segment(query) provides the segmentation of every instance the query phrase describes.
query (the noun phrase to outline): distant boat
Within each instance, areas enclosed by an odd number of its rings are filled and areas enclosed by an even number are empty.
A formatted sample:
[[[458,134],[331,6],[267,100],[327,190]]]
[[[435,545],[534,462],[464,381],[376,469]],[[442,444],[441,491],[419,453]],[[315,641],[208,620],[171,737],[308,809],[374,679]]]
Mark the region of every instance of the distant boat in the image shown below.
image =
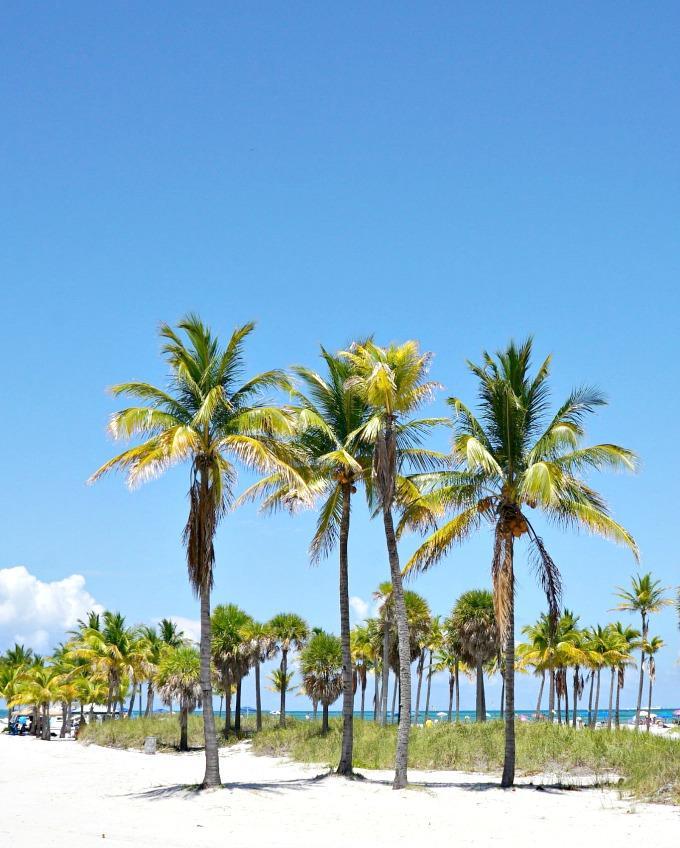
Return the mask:
[[[278,710],[271,710],[269,714],[273,716],[278,716],[280,715],[280,711]]]

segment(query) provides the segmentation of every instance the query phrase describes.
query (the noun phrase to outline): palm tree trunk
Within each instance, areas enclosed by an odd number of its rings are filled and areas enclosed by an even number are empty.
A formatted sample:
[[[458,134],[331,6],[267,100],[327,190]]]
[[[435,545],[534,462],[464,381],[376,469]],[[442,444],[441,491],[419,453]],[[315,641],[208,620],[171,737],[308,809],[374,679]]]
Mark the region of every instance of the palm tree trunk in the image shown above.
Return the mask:
[[[646,732],[649,733],[650,731],[651,719],[652,699],[653,681],[653,676],[651,672],[648,675],[648,706],[646,720]]]
[[[397,711],[397,706],[396,708],[397,700],[397,696],[399,684],[399,677],[395,672],[395,678],[393,692],[391,709],[390,720],[393,724],[395,715]]]
[[[504,711],[505,689],[505,678],[502,668],[501,670],[501,677],[502,681],[500,701],[500,717],[501,721],[504,717]]]
[[[312,699],[313,713],[313,719],[315,722],[317,718],[318,708],[318,700],[316,699]]]
[[[182,704],[180,714],[180,740],[179,749],[181,752],[188,751],[188,708]]]
[[[596,689],[594,709],[594,721],[593,726],[597,725],[599,710],[600,683],[601,681],[601,669],[598,667],[597,672]]]
[[[367,677],[365,669],[364,672],[361,683],[361,698],[360,717],[362,721],[364,720],[365,706],[365,696],[367,684]]]
[[[569,721],[569,702],[568,685],[567,670],[565,667],[564,671],[565,707],[565,723],[568,727]]]
[[[505,737],[504,764],[501,785],[504,788],[510,787],[514,784],[516,751],[515,746],[515,716],[514,693],[515,657],[514,630],[514,578],[513,545],[512,537],[508,536],[506,540],[506,562],[504,566],[508,573],[507,576],[509,589],[508,606],[508,625],[505,637],[505,668],[506,688],[505,695],[506,699],[505,710]]]
[[[261,732],[262,728],[261,692],[260,673],[260,662],[258,658],[255,664],[255,684],[256,706],[256,730]]]
[[[286,682],[287,678],[287,659],[288,649],[283,647],[280,668],[281,672],[282,684],[280,695],[280,704],[279,727],[285,727],[286,722],[285,718],[286,702],[286,692],[287,686]]]
[[[62,703],[62,726],[60,730],[59,738],[65,738],[66,734],[67,724],[67,706],[65,700]]]
[[[614,680],[616,671],[614,666],[611,670],[610,690],[609,695],[608,714],[608,718],[607,729],[611,730],[612,726],[613,712],[613,702]]]
[[[425,706],[425,713],[424,720],[427,721],[429,713],[430,704],[431,686],[432,677],[433,659],[433,652],[434,651],[430,650],[430,663],[428,668],[427,679],[426,699]]]
[[[392,583],[392,593],[397,625],[399,665],[400,710],[395,762],[395,775],[392,788],[401,789],[407,785],[407,762],[411,717],[410,639],[404,599],[402,577],[390,503],[383,505],[383,517]]]
[[[342,708],[343,724],[340,760],[336,773],[345,776],[351,775],[353,771],[353,714],[354,700],[350,638],[349,591],[348,580],[348,541],[350,525],[350,511],[351,489],[350,484],[343,484],[342,491],[343,495],[339,539],[339,578],[341,643],[343,664],[342,670],[343,696]],[[327,722],[328,704],[324,706]]]
[[[484,697],[483,668],[482,663],[478,661],[476,668],[476,722],[484,722],[486,719],[484,708]]]
[[[455,708],[456,716],[456,722],[458,723],[460,720],[460,698],[459,675],[459,661],[460,660],[456,659],[455,664],[455,676],[456,698]]]
[[[551,666],[549,670],[549,689],[548,720],[552,724],[554,716],[555,694],[555,672],[554,667]]]
[[[557,691],[557,716],[558,726],[562,726],[562,712],[561,707],[562,697],[560,688],[558,686]],[[558,668],[558,680],[559,678],[560,671]]]
[[[541,714],[541,704],[543,692],[545,681],[545,669],[542,672],[536,708],[535,717],[538,720]]]
[[[380,689],[380,680],[377,659],[376,657],[374,668],[374,710],[373,721],[377,722],[379,718]]]
[[[127,713],[127,717],[129,720],[132,716],[134,708],[134,703],[136,695],[136,684],[134,681],[132,684],[132,690],[129,704]]]
[[[641,648],[640,667],[638,691],[637,702],[636,707],[635,728],[637,730],[640,723],[640,715],[644,681],[644,669],[645,653],[644,648]],[[642,646],[647,642],[648,632],[648,627],[645,613],[643,611],[642,616]]]
[[[224,698],[225,698],[225,719],[223,733],[225,739],[228,735],[232,728],[232,702],[231,681],[230,676],[226,675],[225,678],[226,682]]]
[[[417,666],[417,683],[415,709],[415,721],[418,725],[421,692],[425,650],[423,649],[420,655]]]
[[[620,695],[622,686],[621,685],[621,681],[617,673],[616,697],[615,710],[615,726],[617,730],[620,728]]]
[[[579,673],[580,669],[578,665],[574,666],[573,685],[573,707],[572,726],[575,728],[577,724],[578,696],[579,685]]]
[[[391,624],[389,614],[386,613],[384,625],[383,646],[381,696],[380,716],[382,725],[386,727],[387,721],[388,689],[389,687],[389,630]]]
[[[449,676],[449,692],[448,715],[447,720],[450,724],[452,720],[453,704],[453,700],[455,684],[455,676],[451,673]]]
[[[328,732],[329,728],[329,704],[325,700],[322,704],[322,717],[321,734],[325,736]]]
[[[234,717],[234,729],[236,734],[240,734],[241,724],[241,703],[242,683],[242,679],[240,676],[237,684],[235,710]]]
[[[593,726],[593,716],[592,712],[593,702],[593,691],[595,676],[595,670],[591,668],[590,675],[590,689],[589,694],[588,717],[588,726],[591,727]]]
[[[210,607],[210,586],[206,583],[200,589],[201,628],[200,643],[200,679],[204,732],[205,756],[205,772],[202,787],[213,787],[221,785],[218,748],[213,707],[211,675],[211,630]]]

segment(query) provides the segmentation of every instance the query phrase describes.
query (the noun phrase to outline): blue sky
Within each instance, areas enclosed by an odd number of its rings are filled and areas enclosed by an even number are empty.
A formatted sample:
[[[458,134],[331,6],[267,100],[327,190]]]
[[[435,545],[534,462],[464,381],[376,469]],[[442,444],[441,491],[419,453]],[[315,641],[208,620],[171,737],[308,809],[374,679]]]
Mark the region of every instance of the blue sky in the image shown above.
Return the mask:
[[[222,335],[250,318],[259,322],[247,355],[251,370],[315,362],[319,343],[333,349],[369,332],[386,341],[414,337],[436,354],[431,374],[446,386],[431,413],[441,412],[448,393],[475,400],[464,360],[533,332],[538,354],[554,353],[554,400],[582,381],[603,387],[612,403],[591,422],[590,438],[620,442],[639,451],[643,465],[637,477],[605,476],[597,483],[641,544],[643,564],[668,586],[679,583],[674,487],[680,468],[672,443],[677,431],[680,169],[678,6],[671,3],[525,4],[351,3],[338,7],[309,3],[9,4],[3,12],[1,297],[4,353],[2,436],[3,496],[0,568],[22,565],[43,585],[80,573],[86,582],[68,591],[76,604],[84,593],[139,622],[168,614],[197,619],[197,606],[188,588],[180,536],[186,513],[187,470],[178,470],[132,494],[115,478],[88,489],[83,481],[113,450],[104,426],[114,404],[104,388],[134,377],[163,382],[156,326],[196,309]],[[314,516],[266,519],[245,508],[227,517],[218,534],[215,601],[235,601],[260,619],[293,608],[316,624],[337,630],[336,560],[311,569],[305,556]],[[614,585],[626,583],[635,566],[629,554],[611,544],[550,529],[544,535],[564,574],[567,602],[588,624],[610,620]],[[463,589],[489,583],[490,538],[483,534],[413,585],[443,614]],[[387,572],[383,535],[357,508],[351,542],[351,594],[366,601]],[[678,619],[667,609],[651,625],[669,643],[659,660],[656,703],[679,705]],[[23,597],[23,607],[0,618],[0,640],[40,629],[39,614]],[[531,573],[519,568],[518,623],[533,621],[543,606]],[[519,705],[533,705],[535,682],[521,681]],[[435,703],[444,703],[444,682],[437,683]],[[68,604],[54,613],[55,629]]]

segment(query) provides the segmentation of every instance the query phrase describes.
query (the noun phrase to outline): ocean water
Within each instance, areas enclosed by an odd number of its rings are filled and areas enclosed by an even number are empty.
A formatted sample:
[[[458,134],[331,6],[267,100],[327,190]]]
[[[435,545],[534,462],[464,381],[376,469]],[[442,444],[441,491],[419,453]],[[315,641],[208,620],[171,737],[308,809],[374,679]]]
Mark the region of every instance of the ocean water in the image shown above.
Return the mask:
[[[666,708],[654,709],[653,714],[670,722],[673,718],[677,708]],[[287,715],[304,720],[307,716],[312,717],[312,712],[311,710],[287,710]],[[621,709],[620,714],[621,723],[626,723],[635,718],[635,709]],[[438,719],[446,721],[446,710],[431,709],[427,715],[432,720]],[[475,721],[475,710],[460,710],[460,718],[464,721]],[[535,710],[517,710],[516,715],[531,718],[535,715]],[[606,721],[608,717],[608,710],[598,710],[598,721]],[[500,719],[500,712],[496,710],[488,710],[487,717],[491,719]],[[242,712],[243,717],[253,714],[255,710],[251,708],[244,708]],[[329,710],[329,717],[340,717],[342,713],[338,710]],[[577,715],[583,719],[587,719],[588,711],[579,709]],[[373,720],[373,711],[366,710],[364,716],[366,720]],[[0,707],[0,718],[7,717],[7,710]],[[419,721],[424,721],[424,711],[420,710]],[[263,715],[271,714],[271,710],[263,709]],[[354,715],[358,719],[361,713],[355,710]],[[221,716],[216,706],[215,711],[216,716]],[[547,711],[543,710],[541,714],[547,717]],[[396,722],[396,714],[392,719]],[[412,712],[412,717],[415,721],[415,716]],[[439,717],[438,713],[445,713]],[[321,712],[319,707],[319,718]],[[572,715],[570,710],[570,720]]]

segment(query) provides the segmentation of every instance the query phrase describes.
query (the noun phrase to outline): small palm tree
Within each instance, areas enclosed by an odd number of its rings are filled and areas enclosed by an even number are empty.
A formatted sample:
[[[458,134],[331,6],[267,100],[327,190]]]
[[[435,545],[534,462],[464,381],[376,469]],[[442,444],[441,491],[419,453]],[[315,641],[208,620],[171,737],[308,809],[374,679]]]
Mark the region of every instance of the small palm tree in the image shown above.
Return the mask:
[[[351,651],[353,666],[357,672],[361,694],[360,711],[360,719],[364,721],[365,709],[365,697],[369,673],[374,664],[374,649],[368,624],[358,625],[351,630]]]
[[[180,736],[179,751],[188,751],[188,715],[201,701],[202,693],[200,679],[200,656],[198,651],[195,647],[184,645],[179,647],[167,647],[163,652],[159,662],[156,680],[160,697],[166,702],[175,700],[179,702],[180,710],[179,718],[180,726]]]
[[[236,688],[237,701],[235,715],[234,730],[238,733],[240,729],[240,694],[242,678],[249,673],[252,659],[252,646],[249,639],[249,629],[253,623],[251,617],[235,604],[217,605],[213,610],[211,623],[212,633],[212,658],[219,675],[221,688],[225,695],[226,703],[224,732],[225,738],[232,729],[231,720],[231,701],[232,687]]]
[[[157,476],[171,466],[188,461],[190,467],[189,514],[184,533],[190,585],[201,600],[201,678],[206,766],[203,787],[220,785],[218,751],[212,698],[210,601],[215,556],[214,539],[217,527],[231,501],[237,474],[235,462],[265,474],[276,469],[304,489],[304,483],[292,467],[284,443],[294,430],[290,416],[279,408],[262,402],[262,391],[289,386],[281,371],[267,371],[241,383],[245,340],[255,327],[251,322],[235,330],[224,349],[206,325],[197,316],[189,315],[180,322],[176,331],[164,323],[159,332],[164,341],[163,351],[171,374],[167,391],[144,382],[128,382],[113,387],[112,393],[140,399],[144,405],[127,408],[113,415],[108,429],[115,438],[141,438],[145,440],[110,460],[93,475],[92,481],[115,469],[125,472],[131,488]]]
[[[483,723],[486,719],[486,711],[483,676],[484,666],[498,655],[498,629],[495,616],[492,592],[485,590],[470,590],[461,595],[454,606],[449,619],[449,626],[455,633],[461,648],[461,655],[465,663],[476,671],[476,720]]]
[[[291,649],[300,651],[309,636],[309,627],[306,621],[300,616],[294,613],[280,613],[273,617],[268,624],[270,630],[276,641],[277,645],[281,652],[280,681],[286,681],[293,677],[288,675],[288,655]],[[285,728],[286,718],[286,695],[288,688],[283,685],[280,690],[280,708],[279,725]]]
[[[660,637],[656,636],[649,639],[644,646],[644,650],[647,658],[648,684],[648,706],[646,720],[646,731],[650,731],[651,720],[652,700],[653,685],[655,681],[656,669],[656,665],[655,656],[660,649],[664,647],[664,640]]]
[[[644,679],[645,659],[645,646],[648,642],[649,622],[650,615],[658,612],[672,601],[665,596],[667,590],[661,587],[660,581],[653,580],[651,573],[631,577],[631,589],[618,588],[617,596],[621,601],[615,609],[639,613],[641,617],[640,668],[635,723],[635,728],[639,728]]]
[[[277,669],[274,669],[268,677],[273,686],[267,688],[271,691],[281,694],[293,691],[295,687],[292,682],[294,678],[294,670],[284,672],[281,668]]]
[[[617,730],[620,726],[620,695],[625,683],[625,672],[627,667],[635,668],[635,664],[632,654],[639,644],[639,640],[641,635],[639,631],[629,626],[625,626],[620,622],[616,622],[611,625],[612,629],[616,631],[621,659],[616,668],[617,674],[617,679],[615,703],[614,723]]]
[[[438,461],[438,456],[417,446],[423,434],[440,423],[440,419],[407,420],[409,416],[432,398],[437,384],[426,379],[431,358],[431,354],[422,354],[416,341],[382,348],[369,341],[353,347],[341,354],[353,365],[355,374],[348,382],[370,408],[370,417],[357,433],[358,441],[372,446],[372,483],[378,507],[382,514],[393,592],[394,616],[398,633],[400,704],[393,788],[398,789],[407,786],[407,763],[411,702],[410,644],[401,570],[393,517],[403,465],[410,461],[420,468],[429,467]]]
[[[560,576],[556,565],[528,517],[529,510],[537,509],[562,526],[580,527],[628,546],[637,558],[637,547],[631,535],[611,518],[603,498],[582,480],[582,474],[593,469],[634,469],[636,461],[633,452],[609,443],[582,448],[584,418],[606,402],[599,392],[587,388],[575,390],[550,419],[546,419],[550,358],[546,359],[533,377],[531,371],[532,339],[518,346],[513,343],[494,357],[485,352],[482,366],[468,363],[479,384],[481,414],[479,418],[459,398],[450,398],[455,433],[452,456],[456,468],[410,481],[425,493],[417,502],[417,514],[452,515],[425,541],[406,564],[406,572],[428,569],[486,522],[495,530],[492,569],[496,615],[505,657],[505,749],[502,787],[513,785],[515,768],[514,652],[515,543],[525,535],[541,583],[546,592],[551,619],[556,625],[560,603]]]
[[[338,637],[322,631],[313,635],[300,654],[300,671],[302,676],[304,689],[307,695],[314,700],[322,703],[322,736],[328,732],[328,718],[329,706],[339,697],[343,690],[342,671],[343,660],[341,643]]]

